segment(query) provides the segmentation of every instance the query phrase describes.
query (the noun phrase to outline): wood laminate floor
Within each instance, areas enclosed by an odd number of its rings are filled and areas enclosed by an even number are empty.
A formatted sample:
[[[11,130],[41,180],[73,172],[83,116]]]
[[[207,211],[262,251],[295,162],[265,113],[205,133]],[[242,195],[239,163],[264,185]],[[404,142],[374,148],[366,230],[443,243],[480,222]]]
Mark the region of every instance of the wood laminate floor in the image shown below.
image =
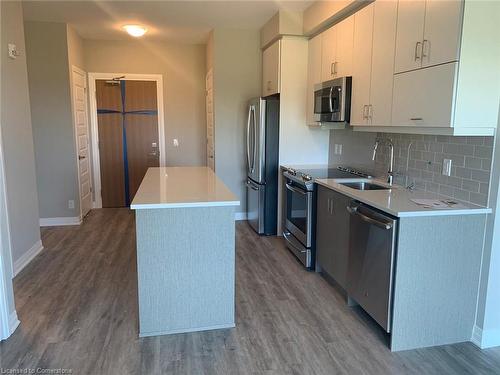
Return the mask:
[[[341,295],[318,274],[306,272],[284,247],[280,239],[257,237],[244,221],[236,223],[237,279],[236,297],[237,327],[232,329],[138,339],[138,326],[134,214],[126,209],[93,210],[81,226],[44,229],[42,235],[45,250],[28,265],[14,280],[16,303],[21,325],[11,337],[0,344],[0,366],[3,370],[31,368],[72,369],[73,374],[500,374],[500,349],[480,350],[470,343],[393,353],[387,348],[387,337],[361,309],[346,307]]]

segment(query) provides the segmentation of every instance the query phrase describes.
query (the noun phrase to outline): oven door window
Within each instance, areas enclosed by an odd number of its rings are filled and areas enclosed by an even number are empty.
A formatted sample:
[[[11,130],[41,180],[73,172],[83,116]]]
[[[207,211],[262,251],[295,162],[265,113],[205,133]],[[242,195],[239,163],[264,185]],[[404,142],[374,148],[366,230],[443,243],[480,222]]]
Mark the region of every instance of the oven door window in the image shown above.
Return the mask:
[[[324,114],[337,113],[340,111],[341,87],[339,86],[331,86],[333,87],[324,88],[316,91],[315,94],[314,112],[317,114]]]
[[[287,216],[287,220],[297,228],[301,232],[305,235],[307,235],[308,229],[308,213],[309,197],[309,193],[288,183],[287,186],[287,199],[286,204]]]

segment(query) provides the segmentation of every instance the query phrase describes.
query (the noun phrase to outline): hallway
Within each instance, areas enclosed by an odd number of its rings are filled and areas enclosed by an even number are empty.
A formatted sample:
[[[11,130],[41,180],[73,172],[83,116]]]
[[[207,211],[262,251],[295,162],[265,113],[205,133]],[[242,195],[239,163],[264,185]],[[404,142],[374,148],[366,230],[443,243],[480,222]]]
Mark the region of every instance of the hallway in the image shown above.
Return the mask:
[[[80,227],[56,227],[42,230],[42,237],[45,250],[14,279],[16,303],[21,325],[11,337],[0,344],[0,368],[31,368],[72,369],[74,374],[377,374],[495,374],[500,368],[500,349],[481,351],[470,343],[396,353],[388,351],[386,336],[370,318],[358,308],[347,308],[340,294],[316,273],[306,272],[284,248],[280,239],[257,237],[244,222],[237,222],[236,257],[237,266],[236,297],[237,325],[234,329],[155,337],[141,339],[137,337],[138,327],[134,213],[126,209],[93,210]]]

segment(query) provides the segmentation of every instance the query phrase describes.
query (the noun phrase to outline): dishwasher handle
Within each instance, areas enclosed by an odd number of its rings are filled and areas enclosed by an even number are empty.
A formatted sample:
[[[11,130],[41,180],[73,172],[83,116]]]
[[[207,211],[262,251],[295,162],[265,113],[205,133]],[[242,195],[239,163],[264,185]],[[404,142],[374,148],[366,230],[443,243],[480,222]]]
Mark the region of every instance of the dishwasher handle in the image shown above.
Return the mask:
[[[355,215],[359,217],[362,220],[366,222],[376,226],[383,229],[388,230],[392,229],[393,225],[390,223],[383,222],[379,221],[378,220],[363,214],[358,211],[357,207],[351,207],[347,206],[347,210],[351,215]]]

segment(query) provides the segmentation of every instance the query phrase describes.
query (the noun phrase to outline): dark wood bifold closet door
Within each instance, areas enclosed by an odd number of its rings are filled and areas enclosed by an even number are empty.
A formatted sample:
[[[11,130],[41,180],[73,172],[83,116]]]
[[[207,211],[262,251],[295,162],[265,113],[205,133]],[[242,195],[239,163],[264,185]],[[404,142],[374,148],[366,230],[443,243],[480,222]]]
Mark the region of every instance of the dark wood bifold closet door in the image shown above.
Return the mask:
[[[102,207],[125,207],[131,202],[146,172],[149,167],[159,166],[159,149],[156,81],[120,81],[116,82],[101,80],[96,80],[96,95],[98,119],[101,188]]]

